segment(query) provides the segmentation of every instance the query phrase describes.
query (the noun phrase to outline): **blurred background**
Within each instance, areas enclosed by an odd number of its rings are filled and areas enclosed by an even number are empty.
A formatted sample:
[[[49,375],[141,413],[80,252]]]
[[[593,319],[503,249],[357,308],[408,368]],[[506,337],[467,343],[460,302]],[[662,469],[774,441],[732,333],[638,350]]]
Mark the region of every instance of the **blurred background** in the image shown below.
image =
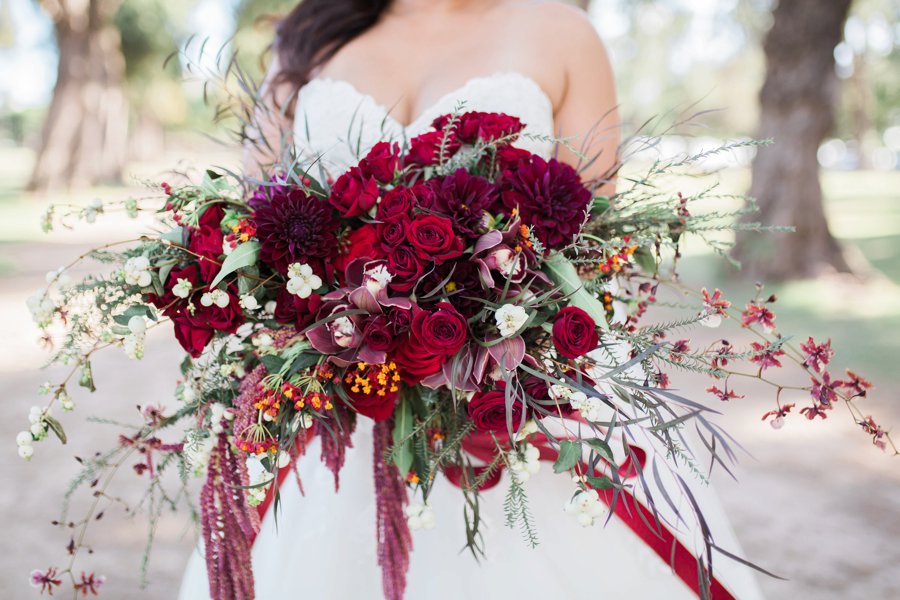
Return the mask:
[[[762,208],[753,220],[797,226],[797,234],[741,236],[737,251],[745,266],[740,272],[701,248],[692,249],[681,270],[687,283],[722,288],[739,305],[753,295],[754,282],[763,278],[780,298],[779,321],[785,331],[834,339],[837,372],[848,366],[874,380],[878,389],[859,405],[889,427],[900,422],[900,326],[900,0],[595,0],[577,3],[587,9],[612,54],[627,132],[651,117],[710,110],[688,128],[662,140],[665,153],[689,152],[734,139],[775,138],[775,144],[758,152],[734,154],[717,176],[724,192],[754,195]],[[94,363],[99,393],[76,397],[77,414],[62,416],[72,440],[65,449],[53,441],[40,445],[28,465],[17,458],[11,440],[23,426],[40,384],[55,375],[40,369],[46,358],[24,304],[46,274],[91,247],[147,230],[149,222],[100,217],[96,225],[42,235],[39,218],[50,203],[82,204],[141,193],[143,183],[163,181],[174,166],[237,165],[238,148],[214,143],[213,111],[203,102],[203,78],[185,72],[189,60],[215,71],[214,61],[199,54],[200,39],[208,39],[207,48],[238,50],[241,67],[258,77],[272,33],[270,17],[291,8],[287,0],[0,0],[0,371],[7,400],[0,405],[0,436],[8,442],[0,460],[5,483],[0,492],[5,549],[0,555],[0,594],[4,598],[33,598],[27,573],[62,561],[69,534],[49,526],[58,517],[61,493],[79,468],[72,455],[86,455],[115,443],[116,428],[83,421],[88,414],[129,420],[139,404],[172,405],[180,352],[166,333],[150,337],[141,371],[115,351]],[[770,401],[768,395],[732,401],[722,422],[749,451],[737,471],[740,484],[721,478],[715,480],[749,558],[790,581],[760,580],[768,598],[900,598],[900,467],[900,463],[871,446],[848,416],[836,411],[827,421],[811,423],[796,417],[778,432],[759,420]],[[149,587],[138,591],[143,549],[149,534],[143,521],[115,506],[91,535],[97,551],[86,567],[108,576],[107,598],[173,598],[194,536],[185,516],[163,515],[148,566]],[[120,486],[123,501],[139,500],[143,481],[126,473]],[[700,395],[705,381],[676,380],[675,386]],[[695,347],[714,339],[715,331],[692,332]],[[193,38],[184,57],[164,61]],[[74,500],[76,507],[92,500],[85,492]]]

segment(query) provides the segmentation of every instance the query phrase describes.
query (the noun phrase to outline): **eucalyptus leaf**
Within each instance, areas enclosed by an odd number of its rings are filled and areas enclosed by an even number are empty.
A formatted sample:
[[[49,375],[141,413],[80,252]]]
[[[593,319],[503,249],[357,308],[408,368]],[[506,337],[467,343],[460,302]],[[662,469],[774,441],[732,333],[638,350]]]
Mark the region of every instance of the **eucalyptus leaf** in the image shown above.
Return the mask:
[[[400,401],[394,413],[394,427],[392,432],[394,444],[394,448],[392,453],[394,462],[401,476],[405,478],[412,466],[414,458],[414,452],[411,437],[414,427],[411,405],[404,396]]]
[[[210,284],[210,288],[215,288],[225,277],[239,269],[245,268],[256,264],[258,259],[260,248],[259,242],[251,240],[240,245],[226,257],[219,272],[215,278]]]
[[[608,462],[613,463],[614,461],[612,450],[608,443],[598,438],[585,439],[584,442],[587,445],[599,455]]]
[[[604,306],[595,296],[586,289],[573,264],[560,253],[556,253],[544,261],[542,268],[544,272],[554,283],[560,287],[563,293],[569,298],[570,304],[582,309],[590,315],[597,325],[604,329],[608,329],[609,327]]]
[[[562,440],[560,443],[560,448],[558,457],[553,466],[554,473],[562,473],[571,470],[580,461],[582,453],[581,443],[577,441]]]

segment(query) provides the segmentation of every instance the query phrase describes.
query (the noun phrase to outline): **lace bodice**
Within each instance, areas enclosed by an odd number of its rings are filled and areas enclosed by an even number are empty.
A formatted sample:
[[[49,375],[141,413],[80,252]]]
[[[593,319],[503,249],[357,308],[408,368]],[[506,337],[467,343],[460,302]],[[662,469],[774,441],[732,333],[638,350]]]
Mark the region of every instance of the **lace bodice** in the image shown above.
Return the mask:
[[[300,90],[297,100],[294,137],[300,159],[308,163],[318,161],[329,176],[336,176],[357,163],[376,142],[383,140],[403,141],[428,130],[435,117],[456,111],[502,112],[518,117],[527,126],[516,145],[535,153],[547,156],[551,153],[553,144],[547,138],[554,135],[553,108],[549,97],[534,80],[518,72],[502,72],[487,76],[472,78],[458,88],[444,95],[406,126],[391,116],[390,110],[346,81],[327,78],[314,78]]]

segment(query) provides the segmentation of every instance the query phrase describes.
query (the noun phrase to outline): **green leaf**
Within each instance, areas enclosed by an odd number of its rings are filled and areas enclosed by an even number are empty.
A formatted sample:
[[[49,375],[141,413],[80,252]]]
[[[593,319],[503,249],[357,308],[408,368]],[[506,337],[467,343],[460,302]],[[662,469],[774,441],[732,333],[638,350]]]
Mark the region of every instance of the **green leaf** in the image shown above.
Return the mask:
[[[542,269],[569,299],[569,304],[581,308],[591,316],[597,325],[604,329],[608,329],[605,310],[602,303],[591,293],[586,289],[573,264],[560,253],[556,253],[544,261]]]
[[[599,490],[613,489],[614,485],[613,482],[607,477],[597,477],[587,476],[586,479],[587,483],[593,488]]]
[[[184,239],[183,229],[180,225],[170,230],[160,234],[160,239],[171,242],[171,243],[181,245]]]
[[[657,269],[657,261],[652,251],[648,248],[643,246],[637,248],[633,255],[635,261],[640,268],[646,273],[651,274],[656,273]]]
[[[280,372],[285,362],[285,360],[278,356],[274,355],[265,355],[260,358],[268,373],[275,374]]]
[[[93,392],[97,391],[96,390],[93,377],[91,363],[89,362],[84,362],[81,367],[81,372],[79,380],[79,385]]]
[[[609,209],[610,205],[610,198],[607,196],[599,196],[594,198],[590,210],[593,215],[601,215]]]
[[[175,262],[171,261],[159,268],[159,277],[161,284],[165,287],[166,280],[171,272],[175,266]]]
[[[260,248],[259,242],[252,240],[240,245],[230,254],[226,258],[222,265],[220,271],[210,285],[210,288],[214,288],[228,275],[240,269],[255,265],[258,259]]]
[[[67,437],[60,422],[53,418],[48,415],[43,416],[43,420],[56,435],[60,440],[62,444],[67,444]]]
[[[598,438],[592,438],[583,441],[588,446],[604,459],[613,464],[614,460],[612,451],[608,443]]]
[[[581,443],[577,441],[562,440],[560,444],[559,456],[554,464],[553,469],[555,473],[562,473],[571,470],[580,461],[582,453]]]
[[[130,307],[120,314],[113,317],[113,320],[120,325],[127,326],[130,319],[135,316],[140,316],[156,320],[152,310],[146,305],[135,305]]]
[[[404,396],[397,407],[394,414],[394,421],[393,436],[394,448],[392,453],[394,462],[403,478],[408,474],[413,464],[414,456],[412,441],[410,437],[413,433],[414,425],[411,406]]]

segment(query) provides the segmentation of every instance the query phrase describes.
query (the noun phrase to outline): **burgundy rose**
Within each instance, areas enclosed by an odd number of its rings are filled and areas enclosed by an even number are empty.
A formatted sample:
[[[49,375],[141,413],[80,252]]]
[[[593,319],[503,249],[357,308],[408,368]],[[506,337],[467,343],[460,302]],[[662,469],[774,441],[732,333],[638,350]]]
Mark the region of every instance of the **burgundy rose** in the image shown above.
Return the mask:
[[[449,219],[435,215],[419,215],[410,224],[407,235],[409,241],[419,256],[424,259],[429,259],[438,264],[461,255],[463,251],[463,244],[453,231],[453,224]]]
[[[377,202],[379,194],[377,183],[373,177],[367,175],[358,167],[353,167],[347,172],[340,176],[334,184],[328,201],[346,218],[361,216],[369,211]]]
[[[572,359],[577,358],[593,350],[598,346],[599,340],[596,323],[585,311],[577,307],[571,306],[562,309],[555,318],[552,329],[552,335],[554,346],[562,356]]]
[[[411,328],[412,334],[421,345],[433,354],[449,357],[457,353],[465,343],[468,332],[467,321],[452,305],[446,302],[440,302],[435,305],[435,310],[431,312],[422,310],[414,315]]]
[[[485,392],[477,392],[470,401],[468,407],[468,414],[473,421],[477,430],[485,432],[506,432],[508,422],[506,404],[505,383],[499,382],[498,389]],[[513,430],[517,429],[522,420],[524,407],[519,399],[515,399],[512,404],[510,418]]]
[[[199,300],[200,292],[194,294],[192,303],[194,308],[192,313],[188,311],[186,307],[178,307],[172,318],[175,329],[176,338],[182,346],[191,356],[196,358],[214,336],[217,331],[225,333],[234,333],[244,320],[238,298],[232,291],[228,289],[229,302],[224,308],[217,305],[203,306]]]
[[[274,317],[279,323],[292,324],[299,330],[314,322],[319,311],[324,304],[319,294],[313,294],[306,298],[302,298],[289,292],[283,288],[277,296]]]
[[[402,217],[409,218],[412,210],[418,203],[418,199],[412,189],[402,186],[398,186],[386,193],[379,202],[376,217],[380,220],[388,220]]]
[[[487,211],[492,211],[499,198],[498,192],[494,185],[482,177],[470,175],[465,169],[458,169],[455,173],[447,177],[435,178],[429,182],[434,194],[433,200],[427,207],[451,219],[454,229],[461,235],[475,237],[486,230]]]
[[[412,138],[406,158],[407,163],[420,166],[431,166],[440,162],[442,151],[444,160],[454,155],[461,145],[454,131],[431,131]]]
[[[393,332],[397,335],[404,334],[410,330],[413,315],[412,310],[398,307],[392,307],[388,313],[388,321],[391,325]]]
[[[397,345],[398,340],[387,318],[383,315],[378,315],[369,318],[365,323],[363,327],[363,343],[373,350],[380,352],[389,352]]]
[[[211,282],[217,274],[220,268],[220,258],[223,253],[224,234],[221,229],[221,223],[224,216],[224,211],[220,205],[216,204],[207,208],[199,219],[198,227],[190,229],[190,240],[187,248],[198,256],[201,278],[206,282]]]
[[[325,202],[310,196],[298,189],[293,189],[286,193],[273,193],[271,201],[257,209],[254,217],[261,246],[259,260],[284,274],[290,264],[297,262],[310,264],[319,276],[327,277],[326,263],[336,258],[338,247],[336,233],[338,226],[331,207]]]
[[[460,139],[463,143],[472,144],[479,140],[488,142],[518,134],[524,129],[524,125],[518,118],[502,113],[473,112],[458,115],[456,129]],[[452,116],[446,115],[435,120],[432,125],[437,129],[443,129],[449,122]]]
[[[402,380],[409,385],[415,385],[421,382],[424,378],[439,372],[446,360],[444,356],[433,354],[430,349],[424,346],[416,340],[415,336],[411,335],[409,339],[399,344],[393,355],[393,360],[397,364]]]
[[[157,296],[153,294],[148,295],[148,300],[159,309],[163,311],[166,316],[172,316],[178,314],[178,309],[186,306],[189,299],[184,299],[174,295],[171,290],[177,283],[179,279],[185,279],[191,283],[192,289],[192,293],[202,287],[203,283],[200,273],[200,267],[195,263],[191,263],[186,266],[173,268],[167,277],[166,281],[162,282],[165,293],[161,296]]]
[[[401,245],[394,249],[387,257],[388,265],[388,271],[392,274],[393,278],[389,285],[392,290],[399,293],[405,293],[415,288],[424,271],[424,266],[422,260],[413,249],[405,245]]]
[[[404,217],[396,217],[384,221],[377,225],[377,235],[381,249],[385,252],[389,252],[406,241],[408,230],[408,219]]]
[[[571,166],[553,159],[546,161],[533,154],[528,160],[520,161],[515,168],[504,171],[500,184],[502,200],[506,213],[510,215],[517,209],[524,224],[532,226],[537,237],[547,249],[556,249],[566,246],[579,231],[585,219],[587,207],[592,197],[591,192],[584,187],[578,174]]]
[[[501,171],[514,171],[521,161],[530,159],[532,153],[526,150],[509,145],[505,145],[498,148],[496,152],[497,163]]]
[[[393,180],[400,165],[399,152],[399,145],[395,143],[383,142],[375,144],[365,158],[361,160],[359,166],[362,172],[366,175],[372,177],[382,183],[389,183]]]

